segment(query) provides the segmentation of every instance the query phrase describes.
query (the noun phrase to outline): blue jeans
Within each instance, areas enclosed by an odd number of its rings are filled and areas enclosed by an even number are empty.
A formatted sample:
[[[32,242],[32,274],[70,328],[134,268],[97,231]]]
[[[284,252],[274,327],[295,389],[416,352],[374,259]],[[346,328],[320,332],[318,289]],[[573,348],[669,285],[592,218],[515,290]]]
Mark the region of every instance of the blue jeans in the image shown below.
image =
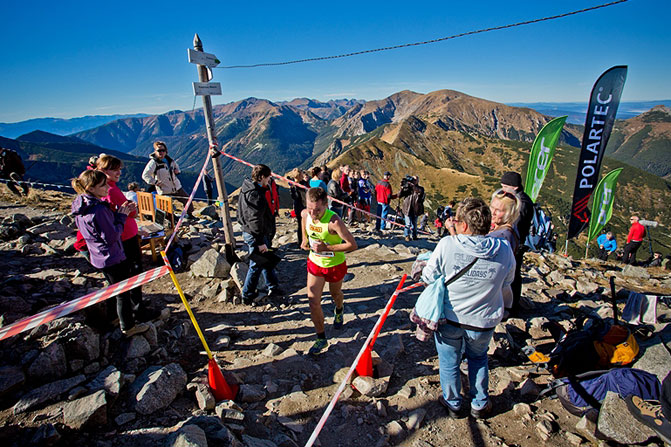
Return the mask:
[[[470,388],[471,408],[479,410],[486,406],[488,399],[488,360],[487,351],[494,331],[493,329],[483,332],[467,330],[447,324],[442,324],[434,334],[439,360],[439,375],[445,401],[454,409],[461,409],[461,385],[459,364],[464,350],[468,364],[468,372]]]
[[[243,298],[254,298],[257,294],[257,288],[260,276],[263,275],[264,280],[269,289],[269,291],[278,286],[278,279],[274,270],[272,269],[261,267],[254,261],[250,257],[249,262],[249,266],[243,287],[242,294]],[[249,253],[250,255],[256,248],[255,238],[249,233],[243,232],[242,235],[245,243],[247,244]],[[264,236],[264,243],[268,246],[270,246],[268,238]]]
[[[412,237],[413,239],[417,239],[417,216],[408,214],[409,215],[405,215],[405,219],[404,236],[408,237]]]
[[[376,211],[376,215],[381,218],[376,219],[376,230],[383,230],[387,227],[385,226],[386,222],[380,219],[386,219],[388,215],[390,206],[387,204],[379,203],[378,201]],[[390,228],[392,227],[388,224],[387,224]]]

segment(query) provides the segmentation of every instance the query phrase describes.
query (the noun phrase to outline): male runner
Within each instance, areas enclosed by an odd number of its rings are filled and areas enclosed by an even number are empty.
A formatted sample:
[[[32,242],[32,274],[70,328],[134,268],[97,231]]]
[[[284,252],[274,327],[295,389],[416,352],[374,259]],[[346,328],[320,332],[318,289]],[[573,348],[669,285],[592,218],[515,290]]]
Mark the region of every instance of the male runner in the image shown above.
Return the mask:
[[[324,317],[321,305],[321,299],[325,282],[329,282],[329,290],[335,305],[335,312],[333,324],[333,329],[341,329],[344,321],[343,315],[344,309],[342,287],[342,282],[347,270],[345,258],[345,252],[356,250],[357,246],[354,238],[338,215],[328,209],[327,194],[322,188],[310,188],[306,196],[306,209],[301,212],[303,233],[301,248],[310,251],[307,263],[308,278],[307,282],[308,296],[311,316],[317,335],[317,339],[309,351],[309,355],[315,355],[326,349],[328,345],[324,328]]]

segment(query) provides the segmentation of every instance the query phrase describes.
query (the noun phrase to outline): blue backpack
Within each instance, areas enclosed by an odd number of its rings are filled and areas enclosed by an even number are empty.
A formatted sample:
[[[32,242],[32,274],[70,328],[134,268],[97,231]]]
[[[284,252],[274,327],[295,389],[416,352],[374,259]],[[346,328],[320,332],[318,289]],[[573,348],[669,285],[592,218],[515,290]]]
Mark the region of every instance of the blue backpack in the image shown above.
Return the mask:
[[[634,395],[646,400],[659,400],[661,393],[661,384],[656,376],[643,370],[630,368],[619,368],[606,371],[595,371],[571,377],[559,379],[550,386],[556,389],[556,394],[563,406],[571,413],[577,416],[582,416],[592,408],[599,410],[602,402],[609,391],[618,393],[622,398]]]
[[[542,209],[539,204],[534,204],[534,211],[530,230],[525,242],[525,245],[535,252],[539,252],[543,250],[551,252],[555,252],[555,235],[553,229],[552,219],[550,215]]]

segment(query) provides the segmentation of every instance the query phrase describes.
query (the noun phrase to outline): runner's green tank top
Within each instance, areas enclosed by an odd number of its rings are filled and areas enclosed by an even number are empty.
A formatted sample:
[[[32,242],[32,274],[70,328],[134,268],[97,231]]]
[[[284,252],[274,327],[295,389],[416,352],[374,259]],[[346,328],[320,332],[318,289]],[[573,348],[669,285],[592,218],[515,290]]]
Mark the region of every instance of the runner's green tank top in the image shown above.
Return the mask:
[[[328,225],[332,217],[335,213],[333,211],[326,209],[325,213],[319,221],[314,222],[308,213],[307,219],[306,232],[308,237],[308,241],[311,247],[322,240],[326,245],[335,245],[343,242],[339,235],[329,233],[328,229]],[[310,260],[317,265],[324,268],[332,267],[341,264],[345,261],[345,252],[323,252],[317,253],[311,249],[309,256]]]

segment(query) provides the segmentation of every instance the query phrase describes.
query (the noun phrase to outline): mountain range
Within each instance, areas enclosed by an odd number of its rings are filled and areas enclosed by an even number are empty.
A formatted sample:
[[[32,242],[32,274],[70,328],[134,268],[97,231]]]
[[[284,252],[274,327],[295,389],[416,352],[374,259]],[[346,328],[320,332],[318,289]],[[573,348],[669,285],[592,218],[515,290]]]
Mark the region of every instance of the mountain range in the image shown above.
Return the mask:
[[[536,134],[552,118],[529,108],[515,107],[474,97],[452,90],[441,90],[425,94],[403,91],[377,101],[338,100],[324,103],[304,98],[282,103],[252,98],[213,107],[217,137],[222,150],[253,163],[265,163],[281,174],[299,166],[350,164],[370,170],[375,181],[386,169],[400,175],[418,174],[427,190],[429,209],[452,198],[458,199],[468,195],[488,196],[497,187],[501,172],[515,170],[525,174],[529,148]],[[199,170],[208,147],[202,110],[189,112],[175,111],[160,115],[123,118],[61,138],[42,133],[25,135],[13,141],[34,159],[47,160],[47,150],[63,151],[70,146],[64,157],[80,157],[81,164],[87,151],[115,151],[128,157],[127,165],[143,166],[155,139],[166,141],[171,157],[177,159],[184,170]],[[609,144],[603,172],[621,166],[627,167],[620,178],[620,194],[626,201],[616,201],[616,214],[611,223],[620,234],[626,231],[628,213],[637,212],[650,219],[668,222],[671,216],[666,205],[671,199],[671,189],[665,180],[671,171],[671,162],[666,156],[669,152],[669,114],[666,108],[658,107],[637,117],[617,121]],[[558,229],[562,232],[562,220],[570,207],[578,150],[583,131],[582,126],[567,124],[563,130],[553,166],[539,199],[557,216]],[[222,158],[226,179],[234,188],[249,175],[249,168],[227,158]],[[660,243],[671,248],[671,241],[661,238]]]
[[[14,138],[36,130],[40,130],[58,135],[66,135],[103,125],[109,122],[119,119],[129,117],[148,116],[145,114],[134,114],[130,115],[101,115],[87,116],[68,119],[56,118],[42,118],[32,119],[14,123],[0,123],[0,136],[8,138]]]

